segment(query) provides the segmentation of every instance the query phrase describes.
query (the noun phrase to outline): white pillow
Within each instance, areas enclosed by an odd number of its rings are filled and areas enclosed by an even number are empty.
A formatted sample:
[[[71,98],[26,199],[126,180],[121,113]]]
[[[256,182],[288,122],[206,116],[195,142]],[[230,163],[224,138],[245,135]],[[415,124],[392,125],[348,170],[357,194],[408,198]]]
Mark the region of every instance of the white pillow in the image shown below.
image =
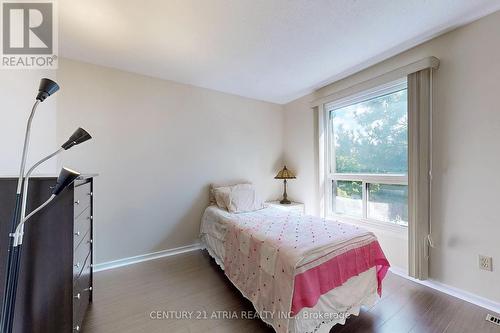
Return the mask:
[[[232,213],[240,213],[258,210],[264,208],[263,203],[258,196],[253,185],[251,184],[237,184],[237,185],[215,188],[214,189],[214,194],[217,204],[220,208],[225,209]]]
[[[218,207],[225,210],[228,210],[226,202],[230,202],[230,193],[231,191],[230,186],[220,186],[222,187],[218,187],[212,188],[211,192],[213,196],[213,198]]]
[[[211,205],[215,205],[216,201],[214,191],[215,188],[233,186],[239,184],[251,184],[251,182],[244,180],[233,180],[235,181],[230,181],[222,183],[214,183],[210,184],[209,189],[209,204]]]

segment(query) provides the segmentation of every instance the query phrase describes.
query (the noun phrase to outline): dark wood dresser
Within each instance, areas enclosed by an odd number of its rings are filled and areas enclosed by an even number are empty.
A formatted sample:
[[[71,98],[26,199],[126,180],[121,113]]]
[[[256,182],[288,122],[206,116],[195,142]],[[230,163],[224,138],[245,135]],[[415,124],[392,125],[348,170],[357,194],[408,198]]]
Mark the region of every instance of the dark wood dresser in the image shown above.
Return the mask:
[[[73,184],[62,193],[45,209],[31,219],[25,230],[21,268],[19,280],[14,323],[14,333],[51,333],[82,332],[84,318],[92,298],[93,232],[93,176],[80,176]],[[0,178],[0,293],[3,293],[5,277],[9,227],[14,206],[17,178]],[[38,177],[30,179],[30,184],[27,211],[29,212],[45,201],[51,195],[51,188],[55,183],[57,177]],[[0,300],[1,305],[3,294]]]

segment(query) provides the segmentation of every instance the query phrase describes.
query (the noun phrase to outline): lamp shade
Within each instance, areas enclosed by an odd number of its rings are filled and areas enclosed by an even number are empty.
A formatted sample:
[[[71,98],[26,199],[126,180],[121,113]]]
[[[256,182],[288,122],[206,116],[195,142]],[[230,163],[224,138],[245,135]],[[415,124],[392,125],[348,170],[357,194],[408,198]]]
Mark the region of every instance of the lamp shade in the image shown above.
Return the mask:
[[[82,128],[78,128],[70,137],[61,147],[66,150],[67,150],[72,147],[79,144],[91,139],[92,137],[87,131]]]
[[[50,96],[59,90],[59,87],[57,83],[47,78],[43,78],[40,82],[38,95],[37,95],[36,99],[42,102],[48,97]]]
[[[77,178],[81,174],[78,172],[65,167],[63,167],[58,177],[56,186],[54,188],[52,192],[53,195],[58,195]]]
[[[274,178],[277,179],[295,179],[296,177],[294,173],[288,169],[287,168],[285,165],[278,173]]]

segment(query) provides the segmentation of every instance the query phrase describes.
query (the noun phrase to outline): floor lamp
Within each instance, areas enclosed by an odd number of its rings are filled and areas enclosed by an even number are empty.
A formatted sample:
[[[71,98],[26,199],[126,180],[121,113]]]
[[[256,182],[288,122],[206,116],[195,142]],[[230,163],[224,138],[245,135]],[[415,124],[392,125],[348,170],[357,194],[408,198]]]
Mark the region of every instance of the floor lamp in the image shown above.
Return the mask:
[[[11,333],[13,328],[18,277],[19,275],[22,243],[24,232],[24,224],[35,214],[41,210],[46,206],[60,193],[78,177],[79,173],[69,169],[63,168],[60,173],[55,186],[49,199],[26,216],[26,205],[28,193],[28,186],[29,178],[34,170],[44,162],[55,156],[61,152],[90,139],[91,137],[86,131],[80,128],[72,134],[69,140],[62,145],[60,149],[44,158],[31,167],[25,175],[25,167],[30,138],[31,124],[37,108],[38,104],[59,90],[59,86],[54,81],[45,78],[41,80],[38,94],[30,115],[28,119],[18,181],[17,186],[15,208],[10,228],[9,239],[9,247],[1,316],[0,319],[0,333]]]

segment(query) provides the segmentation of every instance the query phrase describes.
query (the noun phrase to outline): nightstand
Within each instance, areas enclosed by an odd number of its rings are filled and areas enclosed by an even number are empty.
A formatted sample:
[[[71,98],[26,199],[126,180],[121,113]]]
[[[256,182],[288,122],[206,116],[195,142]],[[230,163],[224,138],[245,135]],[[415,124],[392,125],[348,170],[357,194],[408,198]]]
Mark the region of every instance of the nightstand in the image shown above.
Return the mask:
[[[266,205],[280,209],[301,214],[305,214],[305,206],[303,203],[293,202],[290,204],[282,204],[278,201],[268,201],[270,202],[266,202]]]

